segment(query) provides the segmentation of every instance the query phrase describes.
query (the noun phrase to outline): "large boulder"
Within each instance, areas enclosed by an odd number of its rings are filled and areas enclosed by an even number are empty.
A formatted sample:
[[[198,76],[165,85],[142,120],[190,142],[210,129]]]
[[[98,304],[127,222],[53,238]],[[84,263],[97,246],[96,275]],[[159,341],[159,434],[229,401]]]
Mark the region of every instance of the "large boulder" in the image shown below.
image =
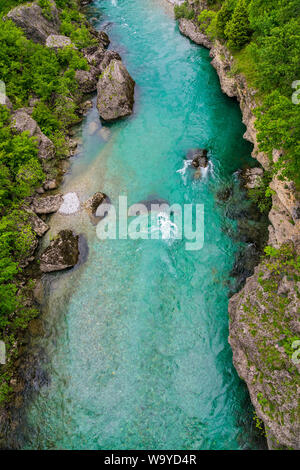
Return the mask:
[[[38,197],[34,198],[33,203],[33,209],[36,214],[48,214],[53,213],[58,211],[61,206],[63,202],[63,196],[60,194],[55,194],[57,195],[53,195]]]
[[[101,118],[108,121],[127,116],[132,114],[134,101],[134,91],[135,83],[123,64],[120,60],[112,60],[100,76],[97,87],[97,105]]]
[[[107,51],[101,46],[93,46],[86,48],[82,51],[84,56],[87,60],[90,67],[89,71],[81,70],[76,71],[75,76],[80,89],[84,93],[91,93],[97,91],[97,84],[100,74],[102,74],[112,60],[121,60],[121,59],[118,53],[114,51]]]
[[[55,153],[55,149],[54,145],[50,139],[43,134],[40,128],[34,119],[23,109],[16,110],[16,112],[12,114],[11,123],[11,127],[13,131],[18,134],[27,131],[31,137],[35,137],[39,148],[39,158],[44,159],[49,159],[54,157]]]
[[[44,15],[41,7],[35,2],[19,6],[13,9],[7,14],[6,18],[11,20],[19,27],[23,30],[26,37],[37,43],[45,44],[48,36],[52,34],[58,34],[60,29],[59,12],[54,1],[51,0],[51,11],[49,15]]]
[[[107,50],[109,51],[105,51],[102,61],[100,62],[98,68],[101,75],[112,61],[114,60],[118,61],[121,61],[121,57],[120,56],[117,52],[112,50]]]
[[[54,240],[52,240],[50,244],[42,254],[40,258],[40,268],[42,272],[50,272],[62,270],[72,267],[77,264],[79,257],[79,237],[73,234],[72,230],[62,230]]]

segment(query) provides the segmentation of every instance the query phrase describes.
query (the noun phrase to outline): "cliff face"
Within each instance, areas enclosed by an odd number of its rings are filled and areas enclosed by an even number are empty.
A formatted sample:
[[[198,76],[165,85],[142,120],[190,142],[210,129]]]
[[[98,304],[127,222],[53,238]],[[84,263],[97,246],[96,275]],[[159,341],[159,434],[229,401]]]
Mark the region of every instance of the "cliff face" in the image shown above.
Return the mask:
[[[233,361],[238,374],[246,383],[258,417],[264,421],[269,448],[282,447],[300,449],[299,410],[296,399],[299,395],[299,363],[292,359],[300,332],[299,315],[299,268],[296,257],[300,255],[300,204],[293,183],[274,178],[270,186],[274,192],[272,208],[269,214],[269,245],[275,249],[266,260],[256,267],[254,275],[247,280],[243,289],[232,297],[229,302],[230,330],[229,341],[233,351]],[[252,156],[257,159],[264,169],[268,169],[270,164],[269,157],[258,149],[254,110],[257,105],[255,101],[256,90],[249,87],[244,76],[233,74],[234,60],[226,46],[217,41],[210,47],[206,38],[201,45],[210,48],[212,64],[218,73],[222,91],[230,97],[235,97],[239,101],[246,130],[244,137],[254,145]],[[179,30],[191,39],[195,36],[195,25],[191,20],[179,19]],[[274,148],[272,160],[276,161],[280,155],[280,151]],[[195,9],[199,13],[199,3]],[[194,1],[188,0],[193,7]]]

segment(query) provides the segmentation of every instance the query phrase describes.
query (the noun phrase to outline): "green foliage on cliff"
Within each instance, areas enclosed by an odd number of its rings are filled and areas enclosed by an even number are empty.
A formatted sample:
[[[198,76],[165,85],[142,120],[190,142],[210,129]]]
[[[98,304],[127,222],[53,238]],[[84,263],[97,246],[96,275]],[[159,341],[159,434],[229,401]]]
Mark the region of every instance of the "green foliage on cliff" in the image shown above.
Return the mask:
[[[239,50],[246,44],[249,42],[252,32],[249,20],[248,13],[244,0],[239,0],[233,12],[232,16],[227,23],[225,29],[224,33],[228,41],[228,47],[232,49]]]
[[[298,85],[292,83],[300,80],[299,69],[300,45],[300,4],[298,0],[223,0],[217,13],[213,10],[202,12],[198,18],[200,26],[212,39],[218,39],[226,44],[232,50],[236,63],[232,71],[234,73],[244,73],[250,86],[258,90],[257,99],[259,106],[256,111],[259,148],[268,154],[272,163],[272,149],[283,149],[283,154],[279,161],[271,164],[273,171],[281,179],[287,178],[293,180],[300,188],[300,104],[296,104],[300,99],[292,101],[292,95]]]
[[[176,19],[183,18],[190,19],[190,20],[194,18],[195,14],[194,10],[189,6],[187,2],[185,2],[181,5],[175,5],[174,10]]]

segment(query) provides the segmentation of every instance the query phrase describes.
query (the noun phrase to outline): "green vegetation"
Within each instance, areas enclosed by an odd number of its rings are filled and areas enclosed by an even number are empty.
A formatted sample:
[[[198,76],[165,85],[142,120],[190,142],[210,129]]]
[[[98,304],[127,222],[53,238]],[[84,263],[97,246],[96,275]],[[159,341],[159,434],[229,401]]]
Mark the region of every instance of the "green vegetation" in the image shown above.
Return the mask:
[[[56,52],[44,46],[27,39],[21,30],[11,21],[3,21],[2,16],[13,7],[27,2],[17,0],[9,0],[0,6],[0,79],[6,84],[6,93],[15,110],[29,105],[31,99],[36,100],[32,115],[37,122],[43,133],[51,139],[56,149],[56,162],[68,153],[65,136],[67,128],[78,121],[77,110],[81,95],[75,79],[75,71],[79,69],[88,70],[88,65],[79,49],[96,43],[86,25],[84,17],[78,11],[77,2],[72,0],[57,0],[56,4],[60,8],[61,32],[69,36],[78,48],[66,47]],[[38,313],[30,301],[33,284],[29,281],[24,282],[23,270],[24,260],[31,256],[36,243],[36,236],[31,227],[29,217],[24,199],[32,194],[36,188],[42,184],[45,179],[45,171],[49,171],[48,165],[39,161],[37,143],[34,137],[30,137],[28,133],[16,134],[11,128],[11,114],[6,106],[0,105],[0,296],[0,339],[5,339],[8,358],[8,364],[0,370],[0,403],[9,399],[11,390],[9,383],[11,376],[13,360],[17,353],[17,339],[19,334]],[[51,0],[38,0],[45,17],[51,15]],[[20,289],[20,279],[23,285]]]
[[[254,202],[259,209],[261,213],[268,215],[272,205],[272,195],[275,192],[270,189],[269,185],[271,181],[271,176],[269,172],[265,172],[258,187],[248,190],[249,198]]]
[[[226,44],[233,54],[236,62],[231,73],[243,73],[246,77],[249,85],[258,90],[256,97],[258,106],[256,110],[256,125],[260,149],[268,154],[272,166],[271,171],[281,179],[289,179],[295,182],[297,187],[300,188],[300,107],[292,102],[293,82],[300,80],[299,71],[300,43],[300,4],[298,0],[224,0],[220,2],[209,2],[213,6],[211,10],[204,10],[198,17],[199,27],[212,39],[217,39]],[[283,153],[278,162],[272,163],[272,149],[282,149]],[[186,12],[186,6],[180,10]]]
[[[194,18],[195,14],[193,10],[188,4],[189,3],[185,2],[181,5],[175,5],[174,10],[175,14],[175,18],[177,19],[181,18],[192,19]]]

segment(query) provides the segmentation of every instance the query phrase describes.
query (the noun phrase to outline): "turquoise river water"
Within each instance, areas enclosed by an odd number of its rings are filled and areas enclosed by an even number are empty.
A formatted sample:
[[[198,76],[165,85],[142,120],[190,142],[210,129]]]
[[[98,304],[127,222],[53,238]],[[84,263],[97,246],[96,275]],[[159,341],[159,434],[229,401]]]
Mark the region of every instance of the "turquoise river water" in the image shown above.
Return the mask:
[[[105,27],[112,41],[111,48],[119,51],[129,71],[136,81],[135,113],[129,118],[109,125],[100,123],[95,107],[88,115],[79,131],[82,141],[78,154],[73,158],[62,188],[63,192],[76,192],[82,202],[97,191],[104,191],[117,206],[119,195],[127,195],[129,205],[150,198],[162,198],[172,203],[204,204],[204,245],[200,251],[186,251],[184,240],[98,240],[95,227],[84,210],[69,216],[54,214],[48,239],[61,229],[70,227],[85,235],[89,249],[87,259],[73,270],[45,276],[46,293],[43,317],[45,335],[34,342],[43,350],[47,359],[43,366],[49,380],[26,403],[18,436],[24,449],[252,449],[258,446],[253,427],[253,413],[246,388],[236,374],[228,341],[228,280],[238,246],[222,229],[228,221],[216,200],[217,190],[234,179],[235,170],[250,162],[251,147],[243,138],[244,129],[238,104],[222,94],[216,72],[210,65],[209,52],[180,35],[170,5],[164,0],[96,0],[92,5],[100,14],[97,28]],[[194,179],[192,169],[183,167],[186,151],[196,147],[209,148],[210,166],[201,179]]]

